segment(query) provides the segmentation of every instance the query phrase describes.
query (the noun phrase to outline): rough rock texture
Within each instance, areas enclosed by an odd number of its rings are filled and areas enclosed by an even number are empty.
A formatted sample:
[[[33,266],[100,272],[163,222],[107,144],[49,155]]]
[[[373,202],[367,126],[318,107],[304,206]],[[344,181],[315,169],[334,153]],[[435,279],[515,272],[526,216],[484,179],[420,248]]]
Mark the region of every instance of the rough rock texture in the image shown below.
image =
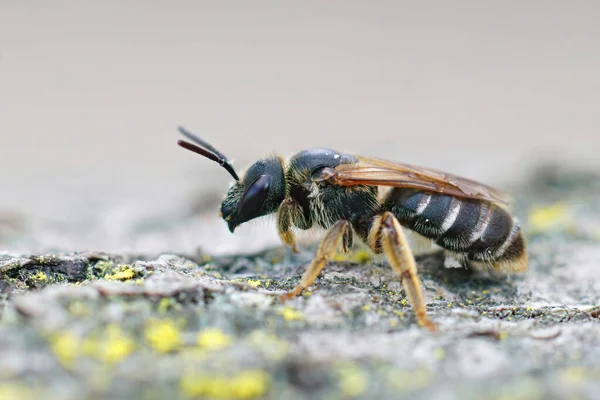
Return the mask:
[[[84,253],[30,255],[0,254],[0,398],[135,398],[150,399],[198,397],[229,398],[349,398],[497,399],[598,398],[600,389],[600,176],[548,167],[539,170],[517,193],[516,214],[526,217],[523,223],[529,246],[530,268],[524,275],[507,277],[477,274],[465,269],[445,269],[440,252],[418,257],[429,313],[440,329],[433,334],[418,327],[404,292],[384,260],[370,260],[362,249],[331,262],[313,287],[303,296],[282,304],[277,297],[294,286],[314,253],[314,246],[295,256],[281,246],[250,255],[210,257],[207,252],[190,255],[163,254],[158,256]]]

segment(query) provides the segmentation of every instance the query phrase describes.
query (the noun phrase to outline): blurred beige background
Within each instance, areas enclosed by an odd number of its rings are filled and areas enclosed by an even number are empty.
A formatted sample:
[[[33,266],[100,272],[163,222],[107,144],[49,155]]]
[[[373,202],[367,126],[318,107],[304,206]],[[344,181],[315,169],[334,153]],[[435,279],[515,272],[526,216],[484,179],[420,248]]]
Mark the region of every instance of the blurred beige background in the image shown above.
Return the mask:
[[[436,167],[506,187],[540,158],[597,165],[600,134],[600,4],[596,1],[495,2],[321,1],[51,1],[0,0],[0,213],[18,213],[35,227],[35,221],[62,222],[42,240],[8,248],[52,248],[89,247],[107,249],[173,248],[175,242],[190,249],[212,223],[200,219],[195,227],[168,242],[155,238],[141,244],[125,226],[154,214],[169,220],[172,210],[185,207],[199,193],[226,190],[228,175],[215,165],[175,146],[179,123],[200,134],[235,161],[239,169],[264,154],[274,152],[288,154],[317,145]],[[237,239],[231,239],[223,224],[208,236],[215,242],[237,240],[247,244],[253,228],[242,229]],[[85,224],[102,225],[111,239],[75,234]]]

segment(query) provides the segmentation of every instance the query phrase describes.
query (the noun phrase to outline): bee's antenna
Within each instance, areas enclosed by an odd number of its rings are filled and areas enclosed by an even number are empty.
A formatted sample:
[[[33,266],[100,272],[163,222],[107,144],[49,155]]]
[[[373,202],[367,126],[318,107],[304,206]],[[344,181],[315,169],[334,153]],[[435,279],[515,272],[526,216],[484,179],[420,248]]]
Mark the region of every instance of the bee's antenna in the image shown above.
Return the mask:
[[[178,127],[179,132],[198,145],[182,140],[178,140],[178,145],[188,150],[196,153],[216,162],[228,171],[233,178],[239,182],[239,178],[233,167],[228,161],[226,156],[221,153],[211,145],[185,129],[182,127]]]

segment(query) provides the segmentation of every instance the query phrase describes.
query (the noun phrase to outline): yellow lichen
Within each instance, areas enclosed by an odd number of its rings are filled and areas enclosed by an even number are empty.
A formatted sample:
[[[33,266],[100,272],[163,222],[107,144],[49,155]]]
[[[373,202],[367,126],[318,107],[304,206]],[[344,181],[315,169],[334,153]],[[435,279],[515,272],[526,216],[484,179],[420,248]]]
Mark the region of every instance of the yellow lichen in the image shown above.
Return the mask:
[[[251,346],[261,351],[267,357],[273,360],[280,360],[288,354],[291,346],[287,341],[283,340],[272,334],[259,330],[254,330],[248,337]]]
[[[129,280],[135,277],[136,273],[131,266],[127,265],[120,265],[113,269],[112,273],[105,275],[105,279],[112,280],[119,280],[124,281]]]
[[[394,370],[389,373],[388,378],[390,385],[398,389],[407,391],[423,389],[430,385],[433,380],[432,373],[426,369],[419,369],[412,371]]]
[[[440,361],[446,358],[446,351],[442,348],[438,347],[433,350],[433,354],[434,358]]]
[[[91,314],[91,310],[90,309],[84,302],[80,301],[75,301],[68,305],[68,310],[72,315],[76,317],[80,317],[87,316]]]
[[[354,253],[353,258],[353,259],[356,263],[363,264],[364,264],[370,261],[372,257],[368,250],[358,250]]]
[[[76,359],[79,355],[81,350],[81,340],[71,332],[65,331],[67,332],[57,333],[50,338],[50,346],[55,356],[61,365],[67,369],[72,368]]]
[[[188,360],[193,361],[194,365],[200,360],[205,360],[212,356],[210,353],[203,349],[198,347],[186,347],[185,350],[181,352],[180,356],[182,360]]]
[[[341,253],[336,253],[332,258],[333,261],[342,262],[347,260],[347,256],[345,254]]]
[[[135,343],[131,338],[125,335],[120,327],[114,323],[106,327],[103,333],[102,337],[95,337],[86,339],[83,344],[83,353],[87,355],[109,364],[116,363],[130,355],[135,350]]]
[[[177,349],[182,345],[181,332],[173,321],[164,320],[162,321],[152,321],[146,326],[145,333],[145,337],[150,346],[156,351],[160,353],[167,353]]]
[[[197,343],[200,348],[207,350],[217,350],[222,349],[229,346],[232,342],[232,337],[226,334],[219,329],[215,328],[208,328],[200,332],[197,337]]]
[[[107,366],[104,368],[100,368],[96,369],[94,373],[89,375],[85,377],[86,383],[94,390],[100,392],[105,392],[110,386],[114,378],[114,371],[111,370],[111,366]]]
[[[343,262],[344,261],[350,261],[358,263],[363,264],[371,260],[371,255],[368,250],[361,249],[348,253],[343,253],[339,252],[335,254],[332,258],[333,261]]]
[[[35,395],[30,388],[24,385],[19,384],[7,383],[0,383],[0,399],[5,400],[19,399],[20,400],[39,398],[39,395]]]
[[[258,287],[261,283],[261,281],[257,279],[258,280],[252,280],[250,279],[245,282],[251,286],[256,287]]]
[[[40,271],[37,272],[37,273],[31,276],[32,279],[36,281],[41,282],[45,281],[48,279],[46,274],[44,272]]]
[[[407,299],[403,299],[400,303],[401,305],[405,307],[409,305],[409,303]]]
[[[368,377],[360,368],[354,365],[349,364],[339,367],[337,371],[339,379],[338,384],[340,391],[345,395],[351,397],[355,397],[364,393],[368,386]]]
[[[574,228],[574,222],[568,205],[564,203],[555,203],[555,204],[544,206],[536,206],[530,210],[528,222],[531,230],[534,232],[542,232],[554,229],[558,229],[569,230]]]
[[[565,369],[561,371],[560,376],[562,380],[566,382],[571,384],[575,384],[580,383],[586,380],[588,376],[588,372],[585,368],[577,366],[573,366]]]
[[[184,395],[191,397],[203,397],[225,399],[250,399],[264,396],[268,392],[270,385],[270,378],[268,374],[261,370],[248,370],[240,373],[234,377],[213,376],[201,375],[185,375],[180,382],[180,388]]]
[[[285,307],[278,313],[287,321],[295,321],[302,320],[303,318],[303,314],[299,311],[290,307]]]
[[[89,356],[107,363],[115,363],[120,361],[132,353],[135,348],[135,344],[133,340],[123,334],[121,329],[118,325],[112,324],[105,328],[102,334],[83,339],[70,332],[58,333],[50,337],[50,346],[57,359],[62,366],[69,369],[73,367],[78,356]]]
[[[168,310],[173,308],[174,304],[174,300],[170,298],[165,297],[160,300],[158,305],[157,307],[157,311],[161,314],[165,314]]]

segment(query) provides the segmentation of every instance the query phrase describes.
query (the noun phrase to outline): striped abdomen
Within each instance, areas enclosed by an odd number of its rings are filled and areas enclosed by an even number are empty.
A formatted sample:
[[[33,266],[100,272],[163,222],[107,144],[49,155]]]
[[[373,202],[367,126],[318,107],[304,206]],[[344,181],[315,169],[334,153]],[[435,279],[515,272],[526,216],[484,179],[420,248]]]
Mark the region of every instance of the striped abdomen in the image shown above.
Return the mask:
[[[515,220],[506,210],[495,204],[479,200],[463,199],[442,194],[425,192],[412,189],[395,188],[389,194],[383,204],[383,208],[392,212],[404,226],[424,236],[433,240],[440,246],[450,251],[466,255],[469,260],[497,264],[520,264],[526,262],[526,258],[524,244],[519,227]],[[521,269],[519,265],[513,266]]]

